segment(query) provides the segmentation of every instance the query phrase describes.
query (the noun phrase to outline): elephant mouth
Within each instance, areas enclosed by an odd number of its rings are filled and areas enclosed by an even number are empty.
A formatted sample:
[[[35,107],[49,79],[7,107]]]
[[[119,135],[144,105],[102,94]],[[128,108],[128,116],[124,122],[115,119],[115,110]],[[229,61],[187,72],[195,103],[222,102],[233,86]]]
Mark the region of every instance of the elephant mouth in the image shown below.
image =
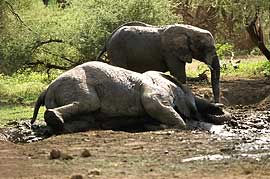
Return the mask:
[[[230,120],[232,116],[231,115],[230,113],[225,110],[221,108],[215,108],[217,109],[212,109],[208,111],[205,117],[206,122],[209,122],[217,125],[221,125]]]

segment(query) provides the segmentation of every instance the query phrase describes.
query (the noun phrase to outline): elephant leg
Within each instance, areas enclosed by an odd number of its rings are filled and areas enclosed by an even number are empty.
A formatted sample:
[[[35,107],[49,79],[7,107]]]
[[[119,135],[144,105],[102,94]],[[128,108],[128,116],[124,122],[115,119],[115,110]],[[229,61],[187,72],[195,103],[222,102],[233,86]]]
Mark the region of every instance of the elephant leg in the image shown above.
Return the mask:
[[[119,50],[115,49],[117,50],[115,50],[108,52],[108,57],[110,60],[109,64],[110,63],[112,65],[124,68],[125,68],[129,67],[127,65],[127,55]]]
[[[157,90],[149,86],[144,85],[142,90],[142,96],[141,98],[143,106],[146,112],[154,119],[161,123],[173,128],[179,128],[181,129],[186,128],[186,124],[182,118],[174,109],[170,104],[168,100],[161,98],[160,99],[160,95],[157,91]]]
[[[64,128],[64,124],[65,120],[69,119],[73,116],[82,114],[86,114],[97,110],[100,106],[100,102],[98,97],[96,93],[91,93],[91,95],[80,95],[80,98],[76,101],[66,105],[60,107],[48,109],[45,112],[44,117],[45,121],[49,126],[53,128],[54,131],[59,132],[57,131],[62,131]]]
[[[166,63],[169,70],[171,74],[172,75],[178,79],[181,83],[185,84],[186,82],[186,68],[185,70],[186,63],[181,61],[174,57],[167,57],[166,59]]]

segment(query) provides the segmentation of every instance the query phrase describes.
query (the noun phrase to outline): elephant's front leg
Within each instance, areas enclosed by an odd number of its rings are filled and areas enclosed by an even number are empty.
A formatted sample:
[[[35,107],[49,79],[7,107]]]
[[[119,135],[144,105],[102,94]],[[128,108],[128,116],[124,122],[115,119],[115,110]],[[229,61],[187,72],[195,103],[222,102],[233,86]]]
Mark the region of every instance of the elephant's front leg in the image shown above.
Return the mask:
[[[186,82],[186,68],[185,70],[186,63],[179,60],[175,57],[171,56],[167,56],[166,59],[166,63],[169,70],[171,74],[172,75],[178,79],[181,83],[185,84]]]
[[[142,86],[142,94],[141,98],[143,106],[146,112],[154,119],[167,126],[171,128],[177,128],[182,129],[186,128],[186,125],[184,121],[181,116],[177,113],[171,105],[168,98],[166,97],[162,97],[158,90],[152,87],[146,85]]]

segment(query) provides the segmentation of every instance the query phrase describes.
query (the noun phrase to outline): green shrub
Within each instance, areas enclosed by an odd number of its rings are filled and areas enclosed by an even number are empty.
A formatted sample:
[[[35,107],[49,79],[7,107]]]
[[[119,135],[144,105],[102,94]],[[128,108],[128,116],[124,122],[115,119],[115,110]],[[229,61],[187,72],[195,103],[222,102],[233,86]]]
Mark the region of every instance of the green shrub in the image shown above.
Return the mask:
[[[270,76],[270,65],[269,61],[263,60],[252,60],[243,59],[240,63],[238,67],[238,68],[235,69],[232,65],[227,65],[226,68],[222,68],[222,70],[221,71],[223,76],[229,76],[238,77],[236,76],[243,77],[252,78],[257,77]]]
[[[270,77],[270,62],[269,61],[265,61],[263,62],[262,62],[261,66],[258,67],[260,68],[256,69],[265,76],[268,77]]]
[[[233,51],[233,45],[226,43],[222,44],[218,43],[216,44],[217,52],[217,53],[219,57],[221,60],[225,58],[223,57],[230,56],[231,56]]]
[[[173,6],[169,0],[91,0],[87,1],[81,0],[73,0],[71,4],[64,9],[58,7],[57,3],[50,3],[46,8],[41,1],[22,0],[24,1],[9,0],[9,2],[13,7],[14,11],[19,15],[23,23],[15,16],[11,12],[7,5],[3,3],[0,5],[5,7],[4,12],[5,22],[2,29],[0,39],[0,56],[3,60],[0,63],[0,70],[6,69],[3,72],[12,74],[27,64],[32,66],[37,71],[44,71],[44,66],[51,67],[59,67],[69,68],[78,64],[94,59],[104,43],[106,38],[116,27],[125,22],[132,21],[141,21],[152,24],[160,24],[177,23],[177,19],[172,10]],[[38,65],[33,66],[33,63]],[[55,40],[55,42],[48,41]]]

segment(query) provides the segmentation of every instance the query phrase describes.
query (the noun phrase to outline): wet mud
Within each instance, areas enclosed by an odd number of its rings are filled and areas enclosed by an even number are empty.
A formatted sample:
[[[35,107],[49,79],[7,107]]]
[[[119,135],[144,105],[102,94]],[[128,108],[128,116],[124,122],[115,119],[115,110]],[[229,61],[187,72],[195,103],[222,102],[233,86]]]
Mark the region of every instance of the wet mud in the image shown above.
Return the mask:
[[[216,125],[209,123],[194,121],[187,121],[188,130],[203,131],[213,135],[213,137],[220,138],[220,140],[231,140],[236,141],[240,144],[234,147],[238,150],[245,151],[261,150],[261,151],[270,149],[270,81],[266,79],[264,80],[241,80],[223,81],[222,85],[223,89],[221,93],[221,102],[225,104],[224,108],[231,113],[231,120],[226,122],[224,125]],[[32,128],[29,120],[18,122],[14,121],[7,124],[8,127],[0,129],[0,140],[5,141],[10,141],[16,143],[29,143],[34,142],[48,138],[54,135],[52,130],[46,126],[46,123],[42,121],[38,121]],[[211,95],[211,90],[208,83],[193,82],[190,86],[196,95],[209,100]],[[85,131],[93,129],[96,130],[102,130],[95,127],[80,127],[83,126],[88,126],[85,122],[71,123],[67,125],[64,133],[69,133]],[[142,132],[135,128],[133,131]],[[243,93],[243,89],[245,89],[245,93]]]
[[[57,176],[61,178],[70,178],[75,170],[81,176],[88,176],[91,172],[91,177],[112,178],[182,178],[196,178],[206,176],[209,178],[266,178],[269,176],[270,166],[268,165],[270,158],[270,83],[268,79],[236,80],[222,82],[221,102],[225,105],[225,110],[231,113],[231,120],[222,125],[214,125],[210,123],[191,121],[188,122],[189,129],[183,131],[179,130],[137,131],[130,132],[92,129],[85,132],[70,133],[57,136],[53,135],[51,130],[47,127],[43,121],[38,121],[34,128],[31,128],[29,121],[16,122],[8,124],[7,127],[0,129],[0,141],[8,141],[14,143],[19,149],[19,156],[30,156],[30,158],[37,158],[40,165],[46,166],[48,171],[53,170],[46,164],[52,150],[57,147],[60,151],[68,152],[72,159],[68,159],[79,165],[80,167],[65,163],[71,168],[69,172],[44,174],[45,177]],[[211,94],[211,89],[207,83],[196,83],[191,84],[192,90],[196,95],[210,100]],[[78,153],[84,151],[86,147],[90,152],[90,160],[81,159]],[[26,170],[35,176],[39,175],[41,171],[32,171],[32,165]],[[16,161],[12,153],[8,161]],[[92,176],[93,171],[99,171],[97,176]],[[38,162],[31,159],[27,159],[27,162]],[[91,171],[84,172],[87,168],[91,168]],[[5,173],[0,172],[0,176],[5,176]],[[4,155],[10,155],[8,151],[4,150],[8,154],[2,153]],[[57,171],[63,171],[59,167]],[[14,175],[14,178],[22,175]],[[26,171],[22,168],[18,170]],[[104,164],[100,161],[106,161]],[[212,166],[211,169],[206,166]]]

